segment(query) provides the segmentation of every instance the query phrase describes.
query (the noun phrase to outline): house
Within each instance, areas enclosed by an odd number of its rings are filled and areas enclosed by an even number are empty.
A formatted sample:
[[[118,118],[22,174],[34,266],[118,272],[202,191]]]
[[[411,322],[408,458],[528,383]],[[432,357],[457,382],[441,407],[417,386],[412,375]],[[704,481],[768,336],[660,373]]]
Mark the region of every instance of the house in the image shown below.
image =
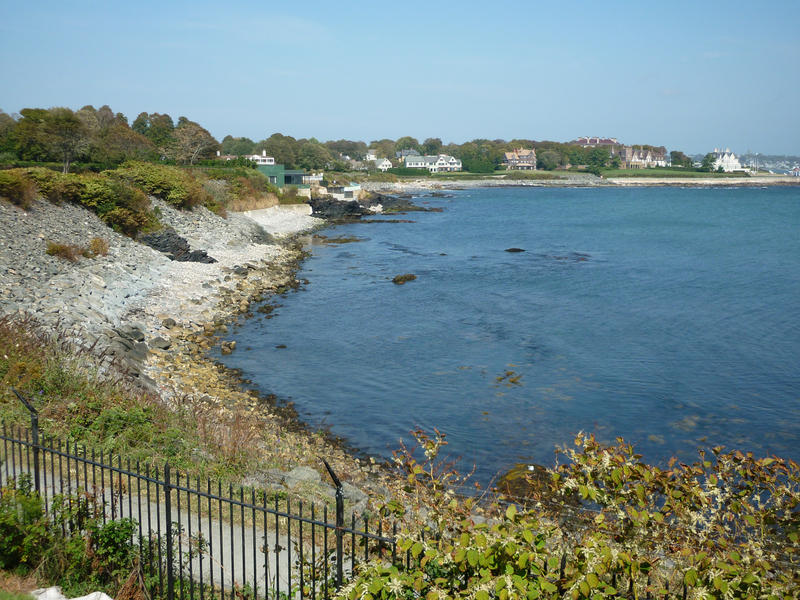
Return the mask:
[[[795,165],[788,173],[790,176],[799,177],[800,177],[800,166]]]
[[[370,166],[375,169],[385,172],[389,169],[393,167],[392,162],[385,158],[381,158],[372,161]]]
[[[309,175],[304,170],[288,170],[281,164],[276,164],[259,164],[256,168],[268,178],[269,182],[280,188],[289,185],[301,188],[310,188],[309,182],[305,181],[306,178],[322,181],[322,173]]]
[[[723,151],[719,149],[715,148],[713,152],[714,160],[712,166],[714,170],[719,170],[720,168],[725,172],[730,172],[739,170],[743,170],[743,168],[739,161],[735,156],[735,154],[728,149]]]
[[[636,169],[658,167],[667,167],[667,160],[666,149],[646,146],[623,146],[617,150],[617,156],[619,156],[622,167],[626,169]]]
[[[302,178],[302,183],[305,184],[315,185],[319,185],[322,180],[323,180],[324,174],[321,170],[320,172],[316,173],[305,174]]]
[[[366,152],[364,160],[367,162],[377,160],[377,151],[373,149],[368,149]]]
[[[615,146],[620,145],[616,138],[611,138],[591,137],[585,136],[587,137],[581,137],[568,143],[575,145],[579,145],[585,148],[592,148],[602,146]]]
[[[503,163],[508,170],[536,170],[537,166],[537,162],[535,149],[524,149],[520,148],[509,152],[505,152]]]
[[[414,149],[403,149],[394,153],[397,159],[404,159],[408,156],[420,156],[420,152]]]
[[[428,155],[424,156],[414,155],[408,155],[404,157],[404,163],[406,168],[415,168],[428,169],[431,173],[461,171],[462,167],[461,161],[449,155],[440,154],[438,155]]]
[[[254,162],[258,165],[275,165],[275,159],[272,157],[266,155],[266,151],[264,149],[261,155],[256,154],[250,155],[245,155],[245,159],[246,158]]]
[[[350,182],[350,185],[345,186],[341,185],[327,186],[327,194],[331,196],[336,200],[341,201],[351,201],[360,199],[361,187],[359,184]]]

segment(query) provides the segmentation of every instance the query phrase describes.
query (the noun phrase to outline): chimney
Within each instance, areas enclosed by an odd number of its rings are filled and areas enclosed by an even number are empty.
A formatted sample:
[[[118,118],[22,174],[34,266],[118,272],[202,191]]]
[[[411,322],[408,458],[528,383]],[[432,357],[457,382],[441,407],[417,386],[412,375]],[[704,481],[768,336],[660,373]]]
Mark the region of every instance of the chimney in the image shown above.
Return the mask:
[[[262,150],[262,157],[266,157],[266,150],[264,150],[266,149]]]
[[[216,152],[216,156],[218,157],[220,156],[220,152],[218,149]]]

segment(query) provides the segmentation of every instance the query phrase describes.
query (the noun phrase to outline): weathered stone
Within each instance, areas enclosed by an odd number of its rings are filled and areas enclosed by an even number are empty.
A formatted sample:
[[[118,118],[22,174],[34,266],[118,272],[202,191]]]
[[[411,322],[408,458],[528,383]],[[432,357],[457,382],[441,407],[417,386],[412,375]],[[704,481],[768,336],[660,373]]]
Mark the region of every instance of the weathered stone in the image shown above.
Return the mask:
[[[298,484],[304,482],[316,483],[321,482],[321,476],[319,472],[310,467],[304,466],[299,466],[285,474],[283,482],[289,487],[293,487]]]
[[[163,326],[170,329],[175,327],[177,325],[176,321],[173,318],[169,317],[162,320],[162,326]]]
[[[170,348],[173,343],[169,340],[159,336],[154,338],[150,342],[150,348],[156,348],[165,350]]]

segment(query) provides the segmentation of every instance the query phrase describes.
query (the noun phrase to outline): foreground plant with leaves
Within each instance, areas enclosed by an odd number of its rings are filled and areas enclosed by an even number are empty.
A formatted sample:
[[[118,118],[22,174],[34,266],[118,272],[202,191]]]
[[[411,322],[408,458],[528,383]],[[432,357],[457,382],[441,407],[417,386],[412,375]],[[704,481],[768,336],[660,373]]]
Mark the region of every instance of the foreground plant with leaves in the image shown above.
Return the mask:
[[[590,598],[655,596],[669,598],[796,598],[799,592],[798,555],[800,524],[800,470],[795,462],[774,458],[758,459],[740,452],[725,453],[718,447],[692,465],[670,463],[666,470],[645,464],[627,443],[604,447],[591,436],[578,434],[574,447],[561,450],[568,462],[530,482],[531,495],[519,506],[502,497],[482,509],[474,498],[457,497],[450,486],[461,479],[455,472],[437,462],[445,437],[415,432],[426,458],[420,462],[406,449],[395,460],[406,473],[410,497],[419,502],[415,510],[404,512],[408,525],[399,542],[403,561],[369,563],[341,594],[348,599],[437,598],[511,599],[516,598]],[[385,510],[399,512],[399,505],[387,505]]]

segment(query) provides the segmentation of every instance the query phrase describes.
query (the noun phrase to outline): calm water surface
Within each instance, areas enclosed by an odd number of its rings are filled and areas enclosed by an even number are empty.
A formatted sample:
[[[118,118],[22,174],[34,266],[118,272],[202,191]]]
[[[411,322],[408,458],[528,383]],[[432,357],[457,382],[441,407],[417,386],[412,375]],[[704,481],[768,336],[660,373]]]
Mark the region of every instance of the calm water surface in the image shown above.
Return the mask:
[[[263,391],[294,402],[299,414],[313,426],[326,426],[367,452],[386,456],[415,426],[447,432],[450,453],[463,457],[462,467],[475,465],[482,481],[518,462],[553,463],[553,446],[567,444],[578,430],[590,431],[606,442],[622,435],[651,461],[663,461],[675,454],[691,460],[698,445],[717,445],[800,458],[800,187],[761,189],[490,189],[455,192],[453,198],[419,198],[444,212],[408,214],[413,223],[358,223],[325,230],[326,236],[358,236],[362,242],[338,245],[315,245],[299,276],[311,281],[304,289],[281,298],[273,320],[259,316],[243,322],[235,337],[239,350],[223,361],[239,369]],[[416,273],[417,280],[398,287],[390,279],[400,273]],[[508,247],[525,248],[523,253],[505,253]]]

